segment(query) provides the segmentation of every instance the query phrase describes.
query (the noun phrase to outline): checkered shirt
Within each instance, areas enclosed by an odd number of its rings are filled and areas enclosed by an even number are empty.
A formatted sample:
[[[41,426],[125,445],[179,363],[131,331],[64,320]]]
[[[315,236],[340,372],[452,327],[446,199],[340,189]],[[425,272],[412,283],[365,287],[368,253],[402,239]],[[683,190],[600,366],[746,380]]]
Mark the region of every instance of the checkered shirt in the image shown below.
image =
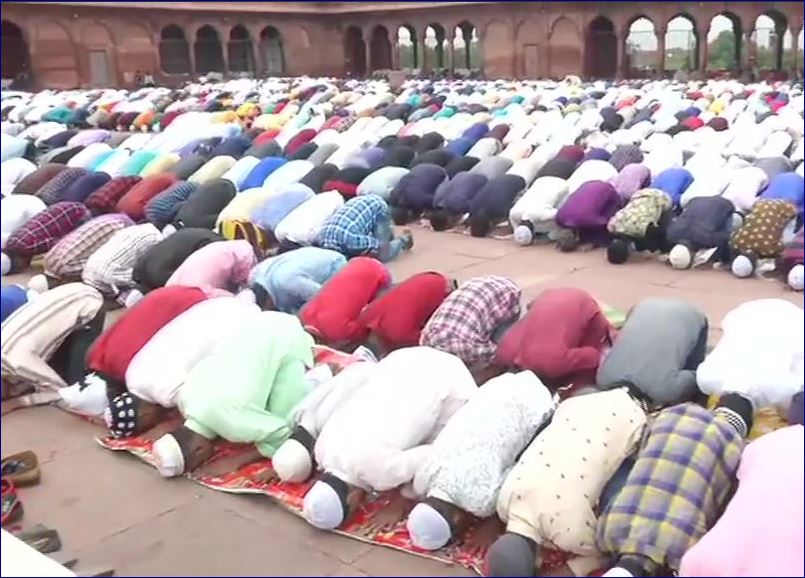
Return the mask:
[[[59,195],[74,182],[81,177],[87,174],[86,169],[80,168],[68,168],[63,170],[37,190],[36,194],[46,205],[51,205],[59,201]]]
[[[380,244],[374,233],[378,224],[384,220],[389,219],[389,209],[387,203],[380,197],[373,194],[352,198],[335,212],[321,230],[317,242],[320,247],[341,252],[350,256],[375,253],[379,250]]]
[[[82,278],[83,282],[97,289],[106,295],[114,297],[124,291],[132,288],[135,284],[132,277],[135,263],[154,245],[162,240],[162,236],[153,224],[147,223],[124,228],[116,232],[96,251],[89,257],[83,269]]]
[[[123,214],[114,214],[98,216],[85,223],[58,241],[44,257],[44,268],[47,275],[64,280],[70,280],[79,279],[82,271],[89,257],[98,249],[116,232],[121,229],[134,224],[130,218]]]
[[[438,308],[423,329],[420,340],[421,345],[429,346],[459,356],[467,365],[490,362],[498,347],[491,339],[492,333],[501,324],[519,317],[521,290],[511,279],[497,276],[486,276],[472,279],[450,294]]]
[[[600,516],[597,531],[597,544],[602,551],[619,555],[639,555],[647,558],[662,568],[676,571],[685,552],[698,541],[717,520],[732,488],[743,447],[743,439],[726,419],[696,404],[685,403],[662,410],[650,426],[643,446],[623,488]]]
[[[93,214],[97,215],[116,211],[116,206],[119,200],[133,187],[142,180],[140,176],[125,176],[113,178],[89,195],[85,202],[87,206]]]
[[[197,184],[184,181],[178,181],[158,194],[148,202],[145,208],[145,216],[148,221],[158,226],[163,226],[172,222],[176,215],[181,203],[188,199],[193,192],[198,188]]]
[[[84,204],[76,202],[59,202],[38,213],[8,239],[7,246],[8,252],[25,257],[31,257],[47,252],[63,237],[92,217]]]

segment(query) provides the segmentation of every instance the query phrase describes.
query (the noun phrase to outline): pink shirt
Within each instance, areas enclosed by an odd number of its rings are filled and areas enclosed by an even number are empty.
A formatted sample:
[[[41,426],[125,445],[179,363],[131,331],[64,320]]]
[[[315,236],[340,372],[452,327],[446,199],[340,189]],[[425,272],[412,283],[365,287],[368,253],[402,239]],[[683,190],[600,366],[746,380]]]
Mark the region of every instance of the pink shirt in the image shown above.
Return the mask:
[[[254,250],[246,240],[232,240],[211,243],[191,254],[180,266],[169,279],[165,286],[179,285],[200,288],[210,297],[228,295],[246,283],[249,273],[255,262]]]
[[[805,431],[801,425],[795,425],[772,432],[747,445],[742,455],[738,473],[739,487],[719,521],[682,559],[679,576],[802,576],[805,559],[802,546],[805,539],[805,501],[802,494],[805,481],[803,458],[805,450]]]

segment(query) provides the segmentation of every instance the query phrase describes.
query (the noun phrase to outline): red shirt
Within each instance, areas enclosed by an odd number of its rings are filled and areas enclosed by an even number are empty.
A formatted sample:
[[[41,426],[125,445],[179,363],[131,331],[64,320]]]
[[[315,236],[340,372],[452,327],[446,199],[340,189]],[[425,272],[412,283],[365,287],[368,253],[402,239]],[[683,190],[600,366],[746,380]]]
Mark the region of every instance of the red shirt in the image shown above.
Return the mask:
[[[206,298],[202,290],[194,287],[172,286],[157,289],[149,293],[133,307],[124,313],[119,320],[102,334],[93,344],[88,353],[87,364],[90,370],[109,378],[124,381],[126,369],[137,352],[167,323],[188,309]]]
[[[324,286],[305,306],[300,313],[301,321],[314,335],[331,344],[353,343],[365,340],[368,331],[359,319],[361,312],[381,290],[390,284],[391,278],[389,271],[381,262],[369,257],[358,257],[351,260],[328,281]]]
[[[597,302],[587,292],[574,288],[549,289],[534,299],[529,305],[527,314],[506,333],[498,347],[495,360],[501,365],[533,371],[542,379],[556,386],[568,384],[587,385],[594,383],[596,370],[601,360],[603,350],[609,345],[613,328],[601,311]]]
[[[176,182],[177,178],[172,173],[162,173],[149,176],[145,178],[135,185],[117,202],[117,211],[127,214],[135,222],[144,220],[145,207],[150,200]]]
[[[360,316],[361,322],[369,331],[376,333],[386,348],[393,349],[418,345],[421,331],[434,312],[449,294],[448,279],[439,273],[427,272],[415,275],[408,279],[368,305]]]

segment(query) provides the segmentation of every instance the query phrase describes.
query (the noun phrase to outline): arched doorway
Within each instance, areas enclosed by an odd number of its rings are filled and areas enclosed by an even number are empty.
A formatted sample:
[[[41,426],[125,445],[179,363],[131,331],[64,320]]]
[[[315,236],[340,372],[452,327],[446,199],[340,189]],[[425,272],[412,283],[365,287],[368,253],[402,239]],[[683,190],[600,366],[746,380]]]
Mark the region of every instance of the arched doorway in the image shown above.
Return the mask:
[[[726,73],[738,70],[740,66],[741,44],[741,26],[740,19],[734,14],[725,12],[717,15],[711,20],[707,36],[707,52],[706,67],[708,71]]]
[[[160,67],[163,72],[169,74],[189,74],[192,72],[189,54],[189,47],[183,29],[176,25],[166,25],[161,31],[159,47]]]
[[[419,48],[415,28],[409,24],[402,24],[397,31],[397,48],[399,68],[402,70],[415,70],[420,67],[419,56]]]
[[[278,76],[285,74],[284,44],[279,30],[272,26],[267,26],[260,32],[260,50],[262,57],[263,70],[268,75]]]
[[[434,23],[427,26],[425,30],[424,47],[424,66],[427,70],[442,69],[450,66],[446,57],[447,50],[445,50],[447,43],[446,32],[443,26],[437,23]]]
[[[370,55],[371,59],[370,66],[371,71],[384,70],[390,70],[392,67],[392,48],[387,29],[381,25],[377,25],[372,32],[370,43]]]
[[[198,29],[194,46],[195,64],[197,73],[202,74],[213,72],[224,72],[225,68],[223,54],[223,49],[218,32],[211,25],[205,25]]]
[[[788,25],[786,17],[781,13],[775,10],[769,10],[757,16],[752,37],[754,55],[755,65],[759,71],[783,71],[784,36]],[[749,67],[752,68],[752,62]]]
[[[574,21],[565,16],[561,16],[553,23],[549,37],[548,65],[549,77],[560,80],[570,74],[577,74],[582,68],[582,56],[579,47],[580,30]]]
[[[655,76],[658,69],[657,52],[658,46],[654,23],[648,17],[642,16],[635,19],[629,26],[626,41],[626,62],[624,66],[627,77],[634,78],[645,78]]]
[[[249,31],[242,25],[237,25],[230,30],[227,51],[230,72],[255,72],[255,67],[254,56],[251,37]]]
[[[351,26],[346,30],[345,42],[346,70],[352,77],[361,77],[365,75],[367,70],[366,53],[366,48],[361,29],[356,26]]]
[[[477,28],[470,22],[465,20],[458,24],[454,31],[453,44],[453,53],[454,57],[453,68],[468,71],[477,70],[481,68],[480,45]]]
[[[680,14],[669,20],[664,41],[665,54],[664,69],[672,74],[679,70],[687,72],[699,69],[699,57],[698,34],[695,21],[690,15]]]
[[[613,22],[605,16],[598,16],[589,24],[585,40],[585,75],[592,78],[614,78],[617,73],[617,38]]]
[[[2,20],[2,36],[0,37],[2,41],[2,79],[17,79],[21,73],[30,77],[31,73],[30,52],[22,31],[16,24],[7,20]]]

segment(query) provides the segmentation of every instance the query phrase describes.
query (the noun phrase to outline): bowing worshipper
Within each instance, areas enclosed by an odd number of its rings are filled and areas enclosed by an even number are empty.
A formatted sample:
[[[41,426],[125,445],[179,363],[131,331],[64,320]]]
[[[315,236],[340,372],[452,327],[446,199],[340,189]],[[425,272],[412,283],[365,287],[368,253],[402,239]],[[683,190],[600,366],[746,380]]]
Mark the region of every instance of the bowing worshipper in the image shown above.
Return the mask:
[[[281,221],[302,204],[316,196],[310,188],[300,183],[292,183],[276,190],[268,198],[251,210],[248,220],[261,229],[273,233]]]
[[[802,235],[805,235],[805,229],[801,228],[794,238],[784,244],[784,249],[776,265],[781,277],[785,277],[788,287],[795,291],[802,291],[805,286],[805,240]]]
[[[473,157],[458,156],[460,157],[455,157],[444,167],[447,174],[450,179],[461,173],[470,171],[480,160]]]
[[[64,387],[81,377],[85,356],[90,345],[103,329],[105,315],[102,308],[103,299],[98,291],[81,283],[69,283],[45,292],[25,306],[18,309],[5,320],[0,338],[0,357],[4,385],[26,389],[30,387],[56,389]]]
[[[458,356],[478,377],[479,381],[497,371],[490,367],[500,339],[513,323],[519,319],[521,290],[514,281],[504,277],[493,276],[471,278],[447,296],[428,321],[422,330],[419,343]]]
[[[670,196],[674,206],[679,206],[681,197],[694,181],[694,177],[687,169],[675,167],[664,170],[652,179],[651,188],[659,189],[665,192]]]
[[[116,301],[122,305],[126,305],[129,295],[136,284],[133,278],[133,268],[138,261],[149,249],[164,237],[150,222],[145,224],[128,226],[116,232],[102,245],[87,258],[81,274],[82,281],[100,291],[105,297]],[[132,300],[139,298],[139,291]]]
[[[556,219],[558,208],[567,196],[568,191],[567,180],[556,177],[547,176],[536,179],[526,192],[514,205],[509,213],[509,221],[514,233],[514,241],[520,245],[527,246],[534,242],[535,238],[546,237],[551,240],[556,240],[559,229]]]
[[[127,191],[119,200],[116,206],[118,211],[127,215],[133,220],[138,222],[144,220],[146,206],[148,202],[162,192],[170,187],[176,182],[176,178],[170,173],[164,173],[144,178]]]
[[[140,176],[125,176],[112,178],[89,195],[84,202],[93,215],[117,212],[117,204],[128,192],[142,180]]]
[[[111,214],[96,217],[86,222],[58,241],[44,256],[44,273],[33,276],[29,282],[29,287],[41,292],[59,284],[80,280],[85,265],[90,256],[108,241],[115,232],[134,224],[125,214]]]
[[[229,240],[209,243],[190,254],[173,273],[165,284],[167,286],[184,286],[201,288],[209,297],[231,296],[245,288],[249,273],[256,262],[255,250],[247,240]]]
[[[377,363],[367,385],[355,392],[345,404],[330,416],[315,443],[315,460],[323,473],[306,494],[303,503],[303,515],[309,523],[320,529],[335,529],[347,523],[367,491],[383,492],[408,484],[414,479],[417,470],[432,451],[430,443],[460,407],[478,392],[471,374],[456,356],[426,347],[413,347],[396,350]],[[405,500],[399,497],[389,508],[402,516]]]
[[[186,180],[203,166],[207,162],[207,158],[200,154],[190,154],[192,155],[182,156],[181,158],[168,172],[176,177],[177,180]]]
[[[612,237],[607,249],[607,260],[613,264],[621,264],[627,262],[632,245],[636,250],[649,252],[664,251],[666,243],[666,231],[673,218],[672,201],[666,193],[658,189],[648,188],[634,193],[623,208],[616,212],[606,226]]]
[[[278,169],[288,162],[286,158],[270,156],[262,159],[251,171],[244,181],[243,186],[243,190],[252,188],[261,187],[269,176]]]
[[[182,426],[158,439],[153,446],[153,453],[158,471],[163,477],[174,477],[196,469],[213,455],[213,441],[219,437],[233,443],[255,444],[252,451],[235,457],[235,463],[228,460],[213,465],[207,474],[228,473],[245,464],[271,457],[292,433],[288,419],[291,411],[312,389],[304,372],[313,366],[313,339],[303,328],[296,317],[277,312],[261,312],[241,328],[239,332],[194,366],[188,374],[178,396],[178,406],[186,421]]]
[[[751,212],[743,221],[742,225],[734,232],[729,240],[729,247],[734,256],[731,267],[733,274],[741,279],[754,275],[759,259],[776,259],[782,254],[785,243],[793,239],[796,233],[798,212],[796,206],[787,200],[779,199],[760,199],[755,203]]]
[[[0,174],[0,190],[3,196],[9,195],[21,181],[36,170],[36,165],[27,159],[17,158],[2,163]]]
[[[556,388],[568,385],[585,385],[594,383],[597,369],[613,342],[615,330],[603,314],[597,301],[585,291],[573,288],[548,289],[531,301],[525,316],[514,323],[501,339],[494,357],[494,363],[509,368],[532,371],[550,387]]]
[[[70,202],[59,202],[35,214],[9,236],[4,248],[3,270],[12,273],[20,272],[28,266],[32,258],[38,255],[46,253],[63,237],[78,227],[90,218],[90,213],[83,204]]]
[[[624,203],[628,201],[634,193],[647,187],[651,180],[651,172],[646,166],[639,164],[628,164],[618,174],[609,180],[622,199]]]
[[[759,193],[767,187],[769,181],[765,173],[757,167],[751,166],[740,167],[732,171],[730,181],[721,196],[731,201],[739,214],[744,215],[750,212],[752,207],[756,201]]]
[[[787,201],[795,205],[799,215],[802,215],[805,205],[805,179],[794,172],[786,172],[778,175],[771,179],[767,187],[762,192],[760,196],[763,199],[779,199]]]
[[[457,174],[454,178],[442,183],[435,193],[433,200],[433,209],[426,214],[434,231],[442,231],[456,226],[469,213],[472,200],[478,192],[487,184],[488,180],[484,175],[467,172]]]
[[[174,223],[177,227],[184,227],[203,228],[212,230],[215,226],[219,214],[234,197],[237,193],[237,189],[230,181],[223,179],[215,179],[199,186],[180,207],[177,212]]]
[[[178,211],[184,202],[195,192],[198,187],[194,183],[190,183],[186,181],[175,181],[175,182],[148,200],[145,206],[144,213],[145,219],[157,227],[161,229],[173,222]]]
[[[346,199],[356,196],[358,184],[371,173],[371,169],[353,166],[349,166],[340,169],[328,180],[322,184],[322,190],[336,190]]]
[[[402,179],[409,173],[409,169],[403,167],[387,166],[378,169],[372,172],[363,179],[358,186],[356,192],[357,195],[375,194],[388,201],[391,193]]]
[[[334,212],[320,230],[316,243],[319,247],[340,252],[349,258],[359,256],[373,256],[384,262],[393,261],[402,251],[409,251],[413,245],[413,238],[411,232],[405,229],[400,237],[393,237],[388,204],[380,197],[373,195],[364,195],[349,200]]]
[[[753,400],[757,408],[774,407],[785,409],[794,395],[803,389],[803,311],[801,307],[782,299],[762,299],[745,302],[726,314],[721,323],[723,335],[712,351],[706,356],[697,369],[696,377],[700,391],[708,395],[721,395],[731,392],[739,393]]]
[[[57,175],[67,168],[64,164],[49,163],[41,166],[18,182],[12,191],[12,194],[26,194],[35,195],[38,190]]]
[[[248,176],[248,175],[261,160],[253,156],[244,156],[237,161],[227,172],[223,174],[221,178],[228,180],[234,184],[239,191],[243,190],[243,184]]]
[[[391,284],[391,275],[386,266],[379,261],[369,257],[357,257],[350,260],[335,273],[314,296],[310,298],[298,314],[306,330],[322,343],[338,349],[350,350],[359,344],[365,342],[369,330],[361,323],[360,315],[364,308]]]
[[[729,240],[736,222],[734,204],[723,197],[701,197],[692,200],[668,226],[666,237],[671,250],[669,254],[669,263],[676,269],[687,269],[693,265],[695,256],[701,251],[716,250],[711,258],[724,262],[729,261]]]
[[[329,379],[317,386],[292,410],[289,421],[293,431],[289,438],[279,447],[272,458],[272,465],[280,482],[300,483],[306,481],[317,468],[314,455],[316,441],[329,419],[348,403],[355,394],[371,382],[377,365],[375,361],[358,361],[349,365]]]
[[[14,194],[2,198],[0,201],[0,227],[2,247],[4,249],[11,235],[18,230],[29,220],[34,216],[47,208],[43,201],[35,196],[26,194]]]
[[[206,295],[197,287],[163,287],[150,293],[134,306],[124,312],[118,321],[105,330],[93,344],[87,355],[87,374],[94,374],[105,382],[109,398],[125,391],[125,375],[131,361],[147,342],[167,323],[196,304],[206,299]]]
[[[580,186],[588,182],[595,181],[600,181],[609,182],[619,174],[609,162],[602,160],[588,160],[581,163],[575,170],[567,181],[569,190],[571,194],[577,190]]]
[[[251,270],[248,277],[248,285],[255,294],[258,305],[265,310],[273,310],[296,315],[304,305],[314,297],[331,278],[347,264],[346,258],[340,253],[316,247],[302,247],[262,261]]]
[[[80,177],[60,192],[57,196],[58,201],[83,202],[96,190],[108,182],[111,178],[105,173],[97,173],[91,172]]]
[[[73,183],[88,173],[86,170],[81,168],[66,168],[57,174],[36,191],[35,195],[45,202],[46,206],[59,202],[59,195]]]
[[[160,153],[140,171],[139,175],[143,178],[159,174],[168,172],[180,159],[179,155],[172,153]]]
[[[236,335],[260,313],[259,308],[254,304],[242,299],[224,297],[200,301],[164,324],[142,347],[131,359],[125,371],[125,391],[111,398],[104,419],[112,436],[118,438],[137,435],[155,426],[164,415],[162,408],[175,408],[180,390],[190,372],[197,363],[215,351],[229,336]],[[227,331],[220,331],[226,325]]]
[[[318,194],[326,190],[324,185],[328,185],[341,171],[334,165],[328,163],[315,167],[302,178],[299,183],[308,186],[313,191]]]
[[[336,191],[328,191],[317,195],[303,203],[282,219],[273,232],[281,247],[295,247],[313,245],[316,241],[326,223],[328,223],[333,214],[345,204],[343,197]]]
[[[646,421],[646,409],[641,399],[626,388],[600,392],[569,398],[558,405],[549,423],[528,446],[505,479],[497,500],[497,511],[507,530],[490,548],[487,555],[487,576],[535,576],[541,547],[561,550],[579,556],[568,561],[565,575],[584,576],[603,565],[604,560],[596,544],[596,529],[599,501],[604,487],[623,462],[638,446]]]
[[[0,322],[4,321],[14,312],[29,302],[33,301],[39,294],[38,292],[18,284],[5,285],[0,288],[0,303],[1,309]]]
[[[745,439],[752,426],[752,402],[736,393],[722,396],[713,412],[693,403],[684,403],[661,410],[651,421],[633,467],[623,487],[600,514],[596,532],[596,541],[600,549],[612,557],[615,566],[604,576],[663,576],[678,572],[683,555],[713,526],[729,500]]]
[[[445,170],[436,164],[424,163],[412,167],[408,173],[403,176],[392,190],[388,199],[388,203],[391,207],[392,218],[395,224],[402,226],[422,216],[423,213],[432,209],[434,205],[434,197],[438,188],[448,180]]]
[[[666,406],[694,399],[698,394],[696,370],[705,358],[709,325],[706,316],[692,304],[678,300],[651,298],[640,302],[631,310],[611,349],[598,367],[595,383],[604,390],[625,386],[637,388],[654,406]]]
[[[469,172],[476,174],[481,174],[489,179],[493,179],[505,175],[514,163],[509,159],[501,157],[488,157],[481,160],[471,168]]]
[[[589,181],[579,187],[576,191],[569,194],[556,213],[556,222],[559,226],[572,232],[572,236],[561,238],[558,242],[558,247],[564,251],[573,250],[580,244],[590,244],[594,246],[607,245],[611,239],[607,226],[609,221],[621,207],[621,198],[610,183],[599,181]]]
[[[723,513],[706,533],[682,555],[679,570],[679,576],[795,576],[801,573],[805,562],[801,545],[805,538],[803,493],[803,429],[801,424],[771,432],[747,445],[741,454],[736,476],[739,483]]]
[[[471,201],[468,221],[471,235],[475,237],[486,237],[496,225],[502,221],[506,220],[517,198],[525,192],[526,188],[525,181],[521,176],[505,174],[503,176],[492,178],[474,195]]]
[[[382,357],[388,352],[405,347],[411,347],[419,344],[422,330],[435,311],[457,286],[457,282],[435,272],[424,272],[415,275],[396,285],[369,303],[360,314],[360,322],[368,331],[367,344],[377,357]]]
[[[430,551],[444,547],[463,531],[472,516],[483,519],[485,524],[498,526],[495,509],[499,493],[508,473],[541,427],[549,418],[554,406],[550,392],[532,372],[526,371],[515,374],[504,374],[489,381],[457,411],[435,438],[427,455],[417,469],[413,482],[413,491],[421,500],[407,516],[407,529],[415,547]]]
[[[224,240],[219,235],[207,229],[193,228],[187,228],[163,237],[160,241],[149,248],[138,258],[133,267],[132,277],[137,285],[139,292],[143,293],[164,286],[179,267],[191,254],[210,243]],[[132,293],[130,299],[135,300],[142,296]]]

